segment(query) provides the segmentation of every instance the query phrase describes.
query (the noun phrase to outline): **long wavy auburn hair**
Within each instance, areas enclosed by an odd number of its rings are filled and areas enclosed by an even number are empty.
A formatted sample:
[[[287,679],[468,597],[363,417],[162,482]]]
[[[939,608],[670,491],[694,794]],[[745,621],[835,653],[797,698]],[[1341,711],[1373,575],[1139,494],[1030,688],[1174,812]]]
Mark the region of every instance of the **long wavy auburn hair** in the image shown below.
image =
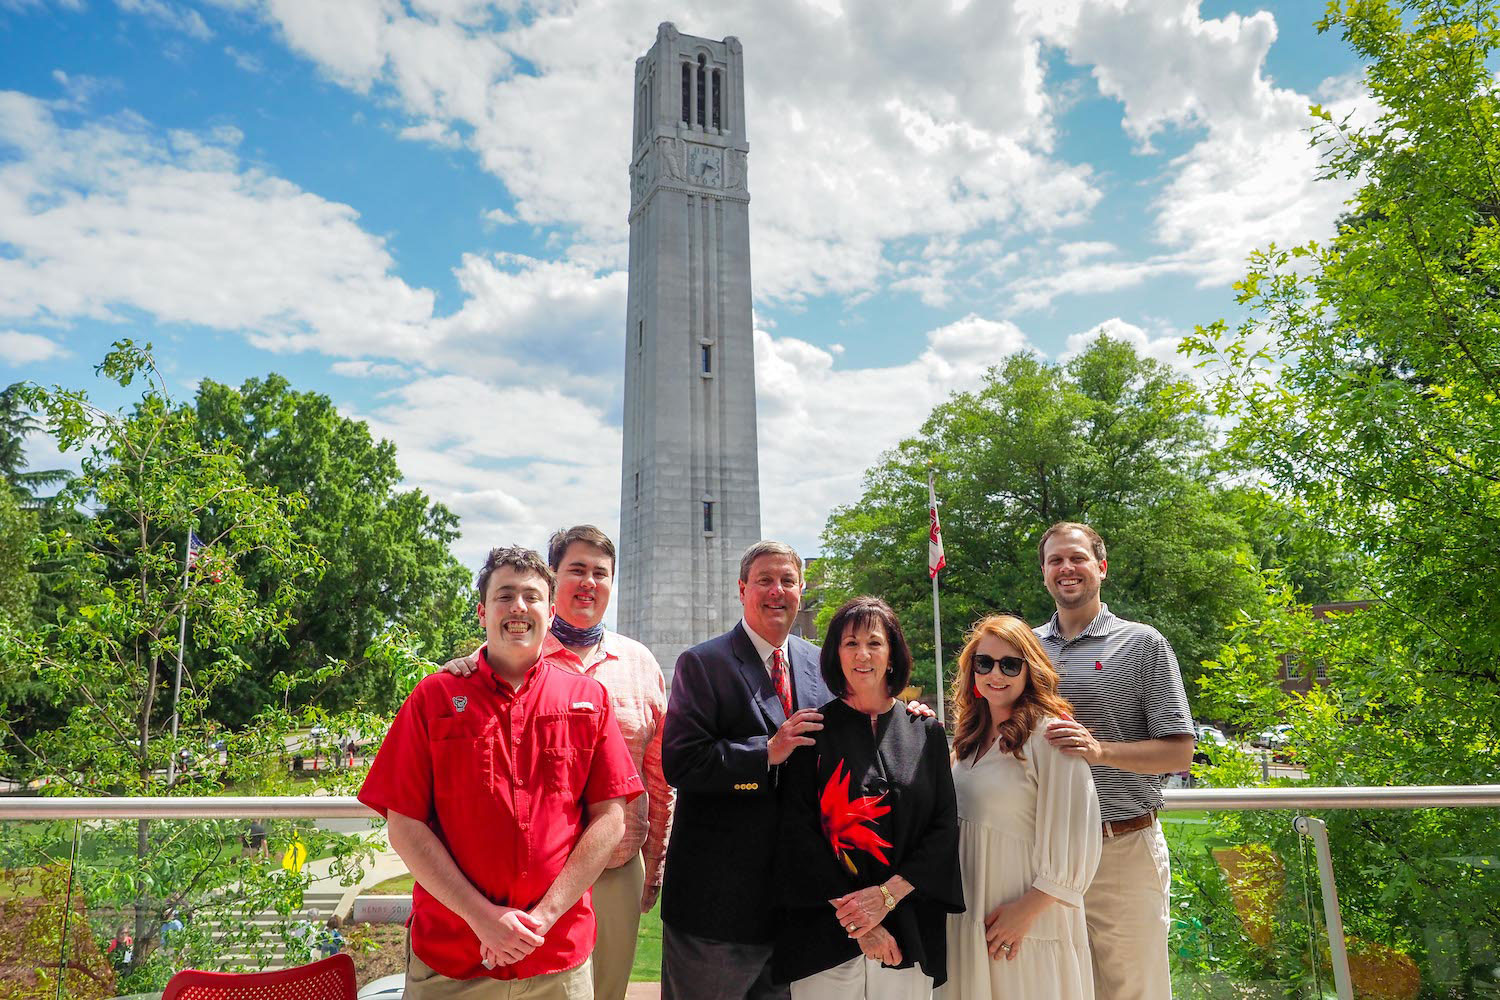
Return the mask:
[[[959,666],[950,695],[956,714],[954,750],[957,759],[973,762],[989,742],[989,733],[995,728],[988,703],[983,697],[975,694],[974,655],[980,643],[987,634],[1007,641],[1019,651],[1026,662],[1028,678],[1025,689],[1013,707],[1011,717],[998,725],[997,750],[1024,761],[1023,747],[1038,723],[1045,717],[1071,717],[1072,705],[1059,693],[1059,675],[1029,626],[1015,615],[997,614],[984,617],[972,627],[958,658]]]

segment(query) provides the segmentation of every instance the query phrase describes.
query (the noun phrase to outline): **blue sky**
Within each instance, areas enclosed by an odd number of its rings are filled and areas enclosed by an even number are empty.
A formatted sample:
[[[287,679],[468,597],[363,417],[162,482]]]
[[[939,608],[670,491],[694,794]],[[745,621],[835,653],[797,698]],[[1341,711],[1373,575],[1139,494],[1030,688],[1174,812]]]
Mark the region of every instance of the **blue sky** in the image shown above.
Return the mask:
[[[861,472],[950,392],[974,386],[985,367],[1020,347],[1062,358],[1101,326],[1169,361],[1182,332],[1233,311],[1229,286],[1254,246],[1325,237],[1348,190],[1317,182],[1304,130],[1310,101],[1364,110],[1358,67],[1340,41],[1312,30],[1320,3],[1169,0],[989,0],[929,4],[782,0],[694,5],[607,0],[531,5],[454,0],[0,0],[0,379],[93,385],[92,367],[118,336],[152,341],[174,391],[187,398],[202,378],[234,383],[277,370],[299,387],[320,391],[397,443],[407,476],[464,517],[463,559],[498,541],[537,543],[564,520],[618,525],[630,71],[664,19],[690,34],[740,37],[746,54],[764,531],[812,551],[830,508],[856,499]]]

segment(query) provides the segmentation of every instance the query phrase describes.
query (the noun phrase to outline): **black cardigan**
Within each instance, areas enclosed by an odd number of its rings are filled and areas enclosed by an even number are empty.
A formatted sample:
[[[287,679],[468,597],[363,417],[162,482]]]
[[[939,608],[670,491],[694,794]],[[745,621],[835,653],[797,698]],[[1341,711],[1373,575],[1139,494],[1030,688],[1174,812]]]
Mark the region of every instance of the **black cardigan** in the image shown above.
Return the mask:
[[[836,699],[821,707],[824,729],[814,734],[816,745],[797,749],[783,767],[780,779],[782,810],[776,874],[777,928],[771,974],[783,984],[830,969],[862,953],[837,920],[830,899],[883,882],[897,873],[915,888],[882,921],[901,949],[903,969],[917,963],[938,987],[946,981],[946,914],[964,911],[959,861],[956,799],[944,730],[935,719],[912,715],[899,704],[879,717],[873,733],[869,716]],[[888,864],[860,847],[845,847],[838,855],[823,829],[821,800],[839,796],[829,785],[840,768],[849,788],[844,802],[863,796],[880,796],[890,811],[866,824],[891,846],[883,848]]]

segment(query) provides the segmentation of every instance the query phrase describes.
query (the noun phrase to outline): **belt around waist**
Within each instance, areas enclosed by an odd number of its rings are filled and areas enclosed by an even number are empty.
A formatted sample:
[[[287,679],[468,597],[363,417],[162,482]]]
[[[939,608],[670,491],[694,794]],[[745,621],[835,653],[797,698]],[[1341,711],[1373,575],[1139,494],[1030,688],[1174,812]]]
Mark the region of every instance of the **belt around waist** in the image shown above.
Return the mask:
[[[1102,826],[1103,836],[1107,838],[1116,837],[1146,829],[1152,826],[1156,819],[1157,814],[1154,810],[1138,816],[1116,821],[1103,821]]]

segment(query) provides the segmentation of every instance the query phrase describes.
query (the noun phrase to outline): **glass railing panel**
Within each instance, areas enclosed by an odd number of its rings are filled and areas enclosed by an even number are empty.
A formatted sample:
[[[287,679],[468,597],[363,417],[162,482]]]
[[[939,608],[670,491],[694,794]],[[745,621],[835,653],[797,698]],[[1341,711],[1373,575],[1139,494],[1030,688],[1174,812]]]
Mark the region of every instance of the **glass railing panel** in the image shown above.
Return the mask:
[[[72,998],[86,1000],[160,992],[175,972],[185,968],[219,971],[252,971],[297,965],[343,948],[343,933],[334,934],[328,918],[345,916],[359,885],[392,864],[382,825],[371,819],[148,819],[4,823],[0,835],[0,963],[35,968],[35,982],[13,992],[5,975],[7,1000]]]
[[[72,864],[82,826],[77,820],[31,824],[30,850],[21,850],[20,824],[0,824],[0,981],[5,984],[3,995],[16,1000],[58,996],[60,978],[65,983],[71,978],[109,984],[108,961],[88,932],[86,910],[74,881]]]
[[[1316,895],[1316,868],[1309,853],[1302,851],[1294,838],[1280,835],[1283,828],[1290,833],[1295,812],[1267,811],[1255,814],[1190,810],[1163,812],[1161,820],[1171,856],[1172,876],[1170,951],[1174,996],[1182,1000],[1266,1000],[1291,997],[1321,997],[1324,985],[1332,986],[1310,946],[1317,917],[1309,908],[1309,890]]]
[[[1432,809],[1316,811],[1326,825],[1355,996],[1403,998],[1500,998],[1500,808],[1439,808]]]
[[[1173,862],[1172,956],[1175,994],[1178,998],[1338,997],[1329,912],[1313,837],[1300,834],[1293,823],[1298,814],[1325,822],[1352,996],[1385,1000],[1452,1000],[1500,996],[1500,809],[1488,808],[1433,809],[1173,811],[1162,814]]]

